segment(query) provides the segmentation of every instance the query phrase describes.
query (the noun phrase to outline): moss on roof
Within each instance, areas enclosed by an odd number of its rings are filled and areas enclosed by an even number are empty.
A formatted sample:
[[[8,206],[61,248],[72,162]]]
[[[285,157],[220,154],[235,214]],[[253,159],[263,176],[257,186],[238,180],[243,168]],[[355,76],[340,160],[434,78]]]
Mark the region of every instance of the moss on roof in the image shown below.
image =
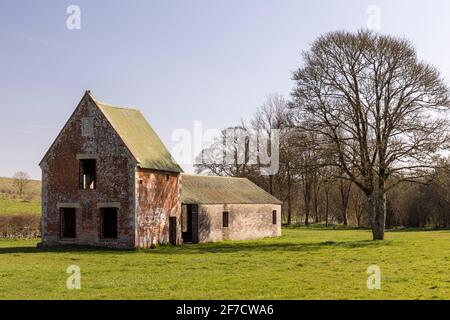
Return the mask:
[[[281,204],[282,202],[252,182],[245,178],[238,178],[214,176],[209,176],[181,174],[181,203],[186,204]]]
[[[138,162],[138,166],[142,168],[174,172],[182,172],[182,170],[172,157],[156,133],[139,110],[135,109],[113,106],[94,100],[97,105],[119,135],[125,144]]]

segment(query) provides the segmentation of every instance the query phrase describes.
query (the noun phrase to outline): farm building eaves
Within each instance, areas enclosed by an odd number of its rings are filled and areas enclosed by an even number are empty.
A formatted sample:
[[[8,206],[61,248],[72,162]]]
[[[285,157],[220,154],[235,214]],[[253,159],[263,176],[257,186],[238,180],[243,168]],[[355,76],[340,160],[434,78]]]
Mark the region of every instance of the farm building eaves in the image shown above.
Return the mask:
[[[186,174],[181,174],[181,203],[184,204],[282,204],[282,202],[246,178],[225,177],[217,176],[209,176]]]

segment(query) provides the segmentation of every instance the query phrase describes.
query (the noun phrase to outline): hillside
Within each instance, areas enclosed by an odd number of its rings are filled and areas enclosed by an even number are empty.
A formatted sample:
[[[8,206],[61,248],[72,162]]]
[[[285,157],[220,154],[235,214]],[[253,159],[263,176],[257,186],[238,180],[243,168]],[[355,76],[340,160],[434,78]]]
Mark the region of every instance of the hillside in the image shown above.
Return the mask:
[[[22,197],[19,197],[18,193],[13,184],[13,179],[9,178],[0,177],[0,215],[19,215],[23,214],[32,215],[40,215],[41,211],[41,202],[40,198],[41,192],[41,182],[38,180],[31,180],[30,184],[26,188]]]

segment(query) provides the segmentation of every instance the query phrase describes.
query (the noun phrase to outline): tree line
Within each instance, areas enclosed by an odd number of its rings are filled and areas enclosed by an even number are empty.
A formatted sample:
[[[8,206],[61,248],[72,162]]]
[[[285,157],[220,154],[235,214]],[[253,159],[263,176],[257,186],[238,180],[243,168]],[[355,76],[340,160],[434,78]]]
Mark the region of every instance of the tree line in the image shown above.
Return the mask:
[[[279,94],[270,95],[250,120],[228,130],[252,130],[269,134],[276,128],[279,133],[279,169],[275,174],[261,175],[258,165],[250,161],[252,150],[246,150],[244,160],[231,162],[198,161],[195,166],[198,173],[246,177],[283,201],[283,222],[287,224],[305,224],[314,223],[354,225],[371,228],[374,240],[383,240],[386,226],[425,227],[448,228],[450,223],[450,205],[449,116],[450,104],[449,91],[441,74],[437,68],[419,59],[412,43],[402,38],[365,31],[352,32],[338,31],[320,36],[302,56],[302,64],[293,74],[294,87],[288,99]],[[227,138],[227,129],[202,154],[222,154],[225,148],[243,148],[239,144],[223,146]]]

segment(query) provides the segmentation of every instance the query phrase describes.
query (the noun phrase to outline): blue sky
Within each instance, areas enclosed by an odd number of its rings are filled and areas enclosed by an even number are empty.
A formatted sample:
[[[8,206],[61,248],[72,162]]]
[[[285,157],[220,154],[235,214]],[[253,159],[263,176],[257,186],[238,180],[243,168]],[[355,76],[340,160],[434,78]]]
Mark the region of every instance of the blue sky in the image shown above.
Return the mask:
[[[250,117],[268,94],[277,92],[288,95],[293,85],[290,74],[301,64],[300,55],[319,34],[334,30],[355,30],[367,27],[367,8],[371,5],[378,5],[381,11],[381,32],[405,36],[415,44],[420,58],[432,63],[441,69],[446,79],[450,79],[450,2],[445,0],[413,1],[379,1],[343,0],[339,1],[261,0],[202,0],[60,1],[12,1],[0,0],[0,149],[3,155],[0,159],[0,176],[10,176],[17,171],[27,171],[35,178],[41,178],[38,163],[77,104],[86,89],[90,89],[98,99],[106,102],[140,108],[170,150],[177,143],[170,136],[178,128],[193,130],[194,120],[202,121],[204,129],[227,127]],[[67,7],[73,4],[81,8],[81,30],[70,30],[66,27]]]

